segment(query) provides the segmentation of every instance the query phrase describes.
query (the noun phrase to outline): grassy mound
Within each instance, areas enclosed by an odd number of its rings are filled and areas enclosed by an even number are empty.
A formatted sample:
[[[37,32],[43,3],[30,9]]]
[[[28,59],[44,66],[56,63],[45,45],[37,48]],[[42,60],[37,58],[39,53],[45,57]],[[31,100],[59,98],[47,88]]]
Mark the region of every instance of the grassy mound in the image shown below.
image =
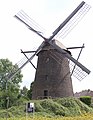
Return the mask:
[[[31,101],[29,102],[34,102],[35,104],[35,111],[36,111],[35,113],[38,117],[38,115],[41,116],[45,116],[52,117],[57,115],[66,116],[76,116],[88,113],[93,113],[93,109],[80,101],[80,100],[73,98],[61,98],[57,99],[49,99],[39,100]],[[16,117],[25,116],[26,112],[25,114],[25,104],[18,106],[14,106],[8,109],[8,117],[11,117],[15,116]],[[4,110],[0,110],[0,118],[3,117],[7,116],[6,115],[6,111]],[[31,116],[31,113],[29,113],[29,116]]]
[[[65,116],[74,116],[81,115],[86,113],[90,113],[93,112],[93,109],[80,101],[80,100],[73,98],[60,98],[58,99],[49,99],[34,101],[35,103],[36,108],[36,112],[44,112],[48,114],[60,115]]]

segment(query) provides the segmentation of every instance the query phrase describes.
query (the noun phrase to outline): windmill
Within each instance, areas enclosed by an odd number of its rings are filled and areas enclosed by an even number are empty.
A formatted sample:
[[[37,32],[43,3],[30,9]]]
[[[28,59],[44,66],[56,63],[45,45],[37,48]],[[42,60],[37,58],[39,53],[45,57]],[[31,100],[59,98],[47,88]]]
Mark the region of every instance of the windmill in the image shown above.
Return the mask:
[[[74,68],[78,73],[75,72],[79,77],[81,79],[82,79],[91,72],[89,70],[79,62],[78,63],[78,58],[77,60],[73,58],[68,49],[58,41],[55,38],[60,35],[64,37],[80,20],[89,10],[90,8],[90,6],[83,1],[82,1],[76,9],[69,15],[65,21],[61,23],[59,27],[55,30],[49,38],[44,37],[40,31],[33,26],[32,19],[23,11],[18,12],[15,16],[15,17],[23,23],[32,31],[45,40],[41,44],[36,51],[32,51],[34,52],[32,56],[28,57],[27,57],[25,53],[29,53],[29,51],[25,51],[27,52],[21,50],[21,51],[25,56],[27,60],[23,60],[22,64],[20,65],[18,70],[13,73],[8,75],[7,77],[10,79],[21,69],[29,62],[33,65],[36,70],[35,82],[34,83],[32,97],[34,99],[45,97],[47,97],[49,96],[53,98],[56,97],[62,97],[73,96],[73,92],[72,81],[70,71],[69,62],[70,60],[73,64],[74,62]],[[31,60],[35,57],[33,56],[38,55],[38,59],[37,70],[35,67],[32,63]],[[74,72],[75,70],[74,69],[73,74]],[[82,48],[81,46],[80,48]]]

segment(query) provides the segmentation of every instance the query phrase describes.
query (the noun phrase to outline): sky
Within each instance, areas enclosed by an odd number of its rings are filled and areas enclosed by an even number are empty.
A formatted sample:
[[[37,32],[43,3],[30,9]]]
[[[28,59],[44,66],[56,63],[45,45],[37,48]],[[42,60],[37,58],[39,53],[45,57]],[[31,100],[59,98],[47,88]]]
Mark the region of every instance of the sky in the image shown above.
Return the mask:
[[[47,34],[45,35],[50,35],[65,19],[76,7],[80,4],[81,0],[31,0],[2,0],[4,1],[0,1],[0,44],[0,59],[4,58],[4,59],[8,58],[14,64],[21,60],[24,56],[20,51],[21,48],[23,51],[32,50],[36,50],[37,47],[42,43],[43,39],[39,37],[28,29],[27,27],[16,19],[15,20],[14,15],[18,13],[21,10],[23,10],[34,20],[42,27],[44,28],[43,32]],[[93,0],[86,0],[84,1],[92,7],[89,11],[73,30],[71,30],[69,34],[63,39],[60,38],[60,42],[61,42],[67,47],[78,46],[82,46],[83,42],[85,44],[85,48],[83,50],[79,60],[82,64],[88,68],[91,72],[84,80],[80,81],[74,78],[72,78],[74,92],[78,92],[86,89],[90,89],[93,90],[93,66],[92,68],[93,62],[92,48],[93,32],[92,34],[93,28]],[[34,81],[35,74],[35,70],[31,65],[29,62],[22,70],[23,77],[21,85],[21,87],[25,86],[29,88],[31,82]],[[71,50],[72,54],[75,59],[78,55],[80,50]],[[32,60],[36,67],[37,63],[37,57],[36,57]]]

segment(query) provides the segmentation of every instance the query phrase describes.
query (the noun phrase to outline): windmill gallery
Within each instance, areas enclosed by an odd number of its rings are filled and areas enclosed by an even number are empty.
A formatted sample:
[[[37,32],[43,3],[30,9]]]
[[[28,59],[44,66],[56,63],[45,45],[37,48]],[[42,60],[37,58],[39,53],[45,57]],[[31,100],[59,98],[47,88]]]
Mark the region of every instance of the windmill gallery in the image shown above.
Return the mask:
[[[79,62],[78,63],[78,58],[77,60],[73,58],[69,49],[81,48],[81,51],[84,46],[80,47],[68,48],[64,47],[64,45],[57,40],[56,41],[56,36],[60,35],[59,34],[64,36],[66,33],[66,31],[65,30],[69,28],[69,30],[72,29],[71,27],[73,27],[75,22],[76,23],[79,22],[82,17],[89,11],[90,7],[90,6],[83,1],[82,1],[76,9],[68,16],[66,20],[61,23],[58,27],[52,34],[49,38],[44,37],[38,28],[37,29],[33,27],[32,20],[24,11],[21,11],[16,14],[15,17],[23,23],[32,31],[45,40],[41,44],[36,51],[22,51],[21,49],[21,52],[25,55],[26,59],[26,61],[21,65],[17,71],[10,75],[8,75],[9,80],[10,79],[20,70],[29,62],[31,63],[36,70],[35,78],[32,93],[32,99],[39,99],[51,97],[52,98],[60,97],[64,97],[73,96],[73,92],[72,81],[71,76],[73,75],[80,80],[86,77],[90,72],[90,70],[89,70]],[[38,57],[37,69],[35,67],[31,61],[35,56],[36,54]],[[29,57],[25,54],[30,52],[33,52],[33,55]],[[72,68],[73,66],[72,73],[70,67],[70,62],[74,63],[73,64]],[[72,19],[73,18],[75,19]],[[70,27],[69,26],[70,24]]]

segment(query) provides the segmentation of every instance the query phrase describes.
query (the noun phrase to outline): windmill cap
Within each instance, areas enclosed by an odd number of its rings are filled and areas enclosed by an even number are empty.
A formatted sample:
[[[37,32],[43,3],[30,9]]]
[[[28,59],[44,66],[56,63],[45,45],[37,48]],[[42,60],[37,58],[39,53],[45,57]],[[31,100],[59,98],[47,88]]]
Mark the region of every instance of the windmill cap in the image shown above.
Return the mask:
[[[53,42],[51,43],[55,44],[61,48],[65,50],[67,50],[67,49],[62,43],[55,39],[51,41]]]
[[[57,40],[53,39],[52,42],[52,44],[58,45],[59,47],[65,50],[67,50],[67,49],[62,43]],[[43,48],[41,49],[43,50],[45,50],[56,49],[52,46],[47,42],[46,42]]]
[[[58,46],[63,49],[71,55],[71,53],[62,43],[55,39],[54,38],[51,42],[53,43],[51,44],[54,44]],[[42,48],[37,54],[37,55],[42,51],[52,50],[56,49],[47,42],[45,42],[45,44]]]

